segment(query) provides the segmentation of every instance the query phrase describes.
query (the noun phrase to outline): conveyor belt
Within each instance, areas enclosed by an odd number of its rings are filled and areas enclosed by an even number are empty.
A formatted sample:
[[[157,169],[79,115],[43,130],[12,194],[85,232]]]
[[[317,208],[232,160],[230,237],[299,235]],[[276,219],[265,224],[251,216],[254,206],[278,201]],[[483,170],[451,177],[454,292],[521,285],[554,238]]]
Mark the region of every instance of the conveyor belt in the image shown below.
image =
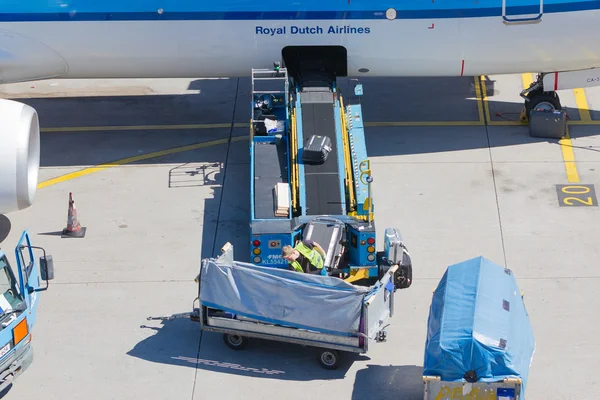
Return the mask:
[[[275,216],[274,197],[274,188],[276,184],[280,182],[287,183],[286,160],[287,154],[286,147],[283,142],[274,143],[256,142],[254,146],[254,173],[255,179],[254,184],[254,210],[255,218],[262,219],[285,218]]]
[[[305,143],[311,135],[329,136],[332,143],[332,149],[325,163],[318,165],[310,165],[304,164],[304,169],[306,204],[306,215],[343,215],[344,211],[342,207],[340,188],[340,173],[338,165],[338,146],[335,126],[333,102],[333,93],[327,88],[311,88],[310,92],[301,92],[302,120],[302,133]]]

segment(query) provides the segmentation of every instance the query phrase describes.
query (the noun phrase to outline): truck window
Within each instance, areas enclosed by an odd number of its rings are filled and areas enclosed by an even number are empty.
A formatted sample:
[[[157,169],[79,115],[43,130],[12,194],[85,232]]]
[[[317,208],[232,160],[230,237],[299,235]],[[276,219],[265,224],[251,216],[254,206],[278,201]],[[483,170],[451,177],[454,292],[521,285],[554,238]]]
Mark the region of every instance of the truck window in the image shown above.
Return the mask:
[[[8,263],[6,256],[3,255],[0,259],[0,315],[11,309],[15,309],[23,300],[20,293],[17,288],[16,282]]]

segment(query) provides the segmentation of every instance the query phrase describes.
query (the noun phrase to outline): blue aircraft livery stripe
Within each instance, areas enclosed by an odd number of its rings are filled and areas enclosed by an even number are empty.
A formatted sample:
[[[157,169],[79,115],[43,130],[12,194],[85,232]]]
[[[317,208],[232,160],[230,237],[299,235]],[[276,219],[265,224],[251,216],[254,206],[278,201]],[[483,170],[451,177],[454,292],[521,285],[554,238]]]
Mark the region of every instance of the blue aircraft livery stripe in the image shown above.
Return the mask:
[[[0,22],[94,21],[132,21],[189,20],[208,21],[233,20],[386,20],[386,11],[390,6],[396,10],[396,19],[431,19],[493,17],[502,15],[502,0],[482,0],[475,8],[472,1],[465,0],[432,2],[420,0],[408,2],[395,7],[393,2],[386,3],[381,2],[381,9],[373,10],[377,2],[362,0],[350,0],[351,4],[342,6],[347,0],[336,0],[335,4],[346,10],[325,10],[327,6],[331,8],[334,2],[310,0],[299,5],[281,1],[272,3],[271,10],[279,7],[280,11],[260,11],[260,7],[266,8],[265,2],[253,2],[229,0],[211,2],[191,2],[184,0],[163,3],[158,1],[134,1],[122,0],[118,3],[114,1],[75,1],[75,6],[65,3],[61,6],[58,0],[55,5],[50,6],[48,1],[31,0],[20,4],[4,4],[0,6]],[[575,0],[546,0],[544,4],[544,14],[552,13],[596,10],[600,9],[600,0],[579,1]],[[510,16],[539,14],[540,3],[535,3],[531,0],[507,0],[506,14]]]

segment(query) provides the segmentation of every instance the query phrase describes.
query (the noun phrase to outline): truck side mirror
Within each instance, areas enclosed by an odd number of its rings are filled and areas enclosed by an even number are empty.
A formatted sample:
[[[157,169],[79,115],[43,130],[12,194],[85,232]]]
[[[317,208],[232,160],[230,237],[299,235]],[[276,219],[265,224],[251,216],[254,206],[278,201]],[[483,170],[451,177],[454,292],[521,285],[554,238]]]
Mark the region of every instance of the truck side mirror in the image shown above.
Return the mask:
[[[46,255],[48,256],[41,256],[40,259],[40,275],[42,279],[46,281],[53,280],[54,278],[54,269],[53,260],[51,255]]]

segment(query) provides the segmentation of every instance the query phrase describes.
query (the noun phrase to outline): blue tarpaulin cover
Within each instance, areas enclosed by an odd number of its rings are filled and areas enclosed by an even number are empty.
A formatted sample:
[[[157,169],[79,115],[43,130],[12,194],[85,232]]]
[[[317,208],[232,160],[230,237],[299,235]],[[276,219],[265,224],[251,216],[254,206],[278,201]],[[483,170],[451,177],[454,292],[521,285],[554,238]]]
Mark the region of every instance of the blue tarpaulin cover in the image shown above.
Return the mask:
[[[371,288],[356,286],[335,277],[299,273],[285,269],[258,266],[242,262],[208,259],[202,261],[200,290],[199,297],[203,305],[237,314],[260,321],[332,334],[351,336],[359,332],[363,301],[369,296]]]
[[[442,381],[466,381],[462,378],[469,371],[475,371],[479,382],[489,382],[500,381],[507,377],[517,377],[522,379],[522,395],[524,395],[526,383],[535,348],[535,341],[527,312],[513,273],[483,257],[477,257],[448,267],[437,288],[434,293],[430,309],[424,359],[423,375],[440,376]]]

